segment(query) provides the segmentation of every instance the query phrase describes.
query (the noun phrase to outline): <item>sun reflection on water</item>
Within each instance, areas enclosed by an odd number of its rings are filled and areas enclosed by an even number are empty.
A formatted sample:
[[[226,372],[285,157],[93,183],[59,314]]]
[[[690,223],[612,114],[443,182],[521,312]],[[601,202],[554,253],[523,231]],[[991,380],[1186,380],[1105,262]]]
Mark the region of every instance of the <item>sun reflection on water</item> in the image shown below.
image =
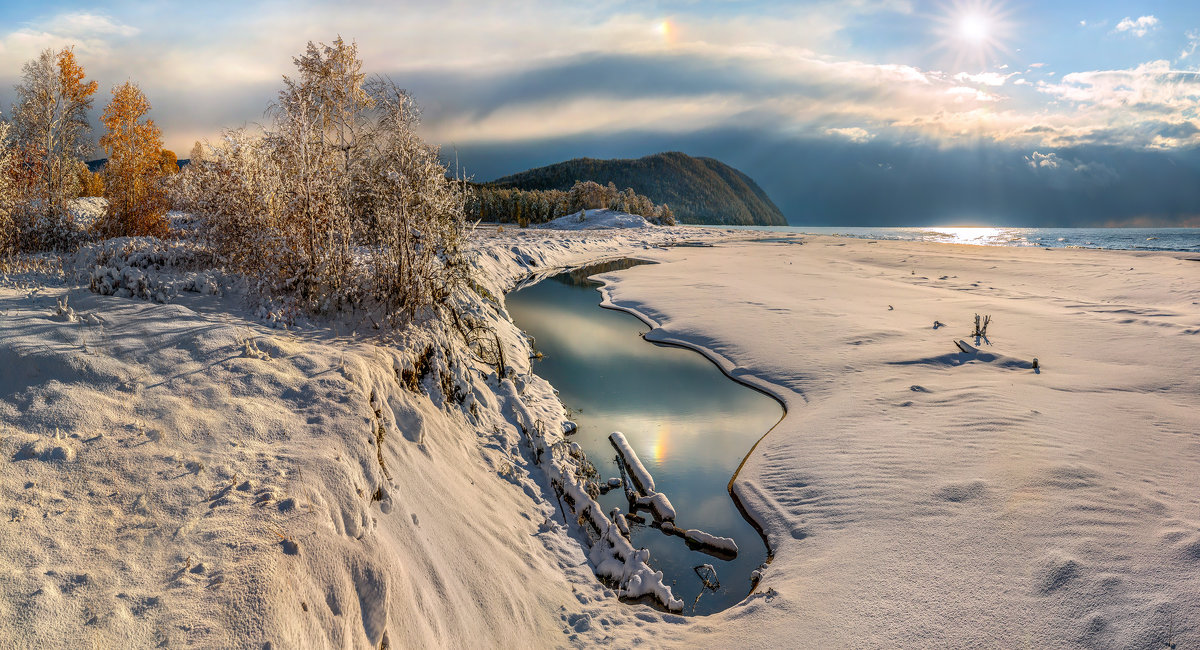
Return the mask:
[[[1016,228],[982,227],[939,227],[927,229],[933,240],[948,243],[976,244],[982,245],[1006,243],[1020,245],[1028,245],[1021,242],[1027,242],[1030,229]]]

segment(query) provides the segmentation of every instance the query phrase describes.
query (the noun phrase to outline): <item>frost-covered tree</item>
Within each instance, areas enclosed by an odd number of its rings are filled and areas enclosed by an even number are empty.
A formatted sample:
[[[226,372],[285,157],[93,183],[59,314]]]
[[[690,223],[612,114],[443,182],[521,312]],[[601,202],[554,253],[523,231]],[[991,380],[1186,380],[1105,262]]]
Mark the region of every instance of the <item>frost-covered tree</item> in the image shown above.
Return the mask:
[[[354,191],[349,181],[361,157],[361,115],[373,105],[366,92],[356,45],[346,43],[339,37],[330,45],[308,43],[305,54],[292,60],[298,72],[295,78],[284,76],[284,86],[271,110],[273,121],[267,140],[281,175],[280,188],[284,197],[283,233],[296,257],[284,261],[304,299],[319,295],[340,297],[350,259],[354,219],[351,211]]]
[[[0,118],[0,265],[14,253],[18,243],[17,238],[18,230],[14,222],[13,213],[17,204],[18,195],[15,177],[17,157],[17,147],[12,136],[12,124]]]
[[[354,47],[339,39],[331,45],[308,44],[305,55],[295,59],[298,76],[284,79],[284,86],[270,112],[272,119],[261,138],[242,131],[226,133],[221,142],[193,150],[191,164],[169,181],[173,205],[198,215],[216,256],[231,269],[259,279],[261,290],[286,297],[295,308],[318,312],[350,307],[380,310],[392,322],[405,322],[443,297],[462,270],[458,250],[463,231],[463,187],[447,178],[436,149],[423,142],[415,132],[418,110],[407,93],[385,79],[366,81]]]
[[[419,308],[438,302],[445,297],[454,281],[463,229],[465,189],[461,183],[446,179],[447,170],[440,162],[438,148],[425,143],[416,133],[419,111],[410,96],[387,78],[375,78],[366,85],[372,107],[361,124],[360,137],[364,147],[358,163],[354,191],[359,200],[355,202],[363,229],[361,240],[374,245],[371,285],[375,291],[374,302],[382,306],[387,314],[398,314],[410,320]]]
[[[87,118],[98,84],[94,81],[86,81],[84,69],[78,63],[71,48],[66,48],[56,53],[48,49],[23,66],[21,82],[15,86],[17,101],[12,111],[19,142],[28,150],[30,157],[39,160],[39,181],[34,189],[38,207],[49,213],[65,213],[67,201],[78,194],[75,161],[82,159],[92,149],[89,141],[90,125]]]
[[[104,169],[105,192],[109,202],[106,217],[97,224],[98,231],[107,236],[165,236],[169,227],[165,215],[167,205],[162,180],[161,152],[162,148],[161,132],[152,120],[146,117],[151,108],[148,99],[134,82],[126,82],[113,90],[113,98],[105,109],[101,121],[107,130],[100,140],[100,144],[109,157]]]

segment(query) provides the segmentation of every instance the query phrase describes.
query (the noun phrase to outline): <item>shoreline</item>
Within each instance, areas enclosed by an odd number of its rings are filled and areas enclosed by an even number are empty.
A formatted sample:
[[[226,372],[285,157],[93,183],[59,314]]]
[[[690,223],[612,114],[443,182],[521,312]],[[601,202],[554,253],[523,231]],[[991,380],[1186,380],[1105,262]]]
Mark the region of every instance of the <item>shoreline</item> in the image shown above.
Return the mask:
[[[235,298],[188,294],[168,305],[98,296],[72,283],[37,294],[6,287],[3,354],[24,354],[45,379],[14,377],[0,395],[0,442],[13,466],[2,487],[33,500],[17,502],[0,547],[64,549],[69,535],[94,529],[106,507],[127,534],[144,520],[242,541],[236,554],[190,533],[138,532],[164,551],[126,553],[141,572],[85,570],[90,581],[62,588],[37,576],[80,574],[80,559],[59,549],[0,566],[0,574],[18,576],[0,618],[19,640],[185,638],[173,627],[181,612],[196,612],[214,645],[273,641],[304,646],[303,637],[366,647],[386,636],[398,646],[523,635],[544,646],[728,643],[916,647],[943,642],[1007,645],[1133,645],[1151,643],[1174,621],[1178,643],[1198,640],[1200,567],[1200,492],[1186,480],[1200,465],[1200,382],[1187,362],[1200,356],[1200,267],[1168,253],[1140,251],[1027,253],[1028,249],[805,237],[803,246],[752,242],[742,234],[682,228],[606,232],[484,231],[473,245],[478,285],[463,295],[469,316],[494,324],[514,378],[487,378],[449,326],[397,349],[329,334],[327,325],[283,333],[254,318]],[[772,558],[754,592],[737,606],[692,618],[622,603],[596,579],[578,535],[559,524],[552,482],[529,445],[550,450],[558,434],[530,442],[520,423],[567,417],[549,384],[529,372],[528,343],[507,318],[502,295],[525,275],[629,256],[659,262],[600,277],[601,306],[630,313],[651,327],[645,340],[693,349],[734,380],[776,398],[785,415],[746,452],[726,489],[762,534]],[[113,503],[94,495],[47,512],[39,504],[66,503],[57,476],[108,475],[137,476]],[[987,357],[968,358],[950,350],[974,311],[995,315]],[[19,412],[12,401],[25,394],[51,396],[87,417],[68,421],[44,399]],[[235,594],[254,594],[251,608],[222,614],[211,609]],[[101,614],[94,629],[77,627],[81,595]],[[1041,376],[1004,366],[1003,357],[1043,362]],[[21,450],[40,441],[63,448],[64,461]],[[178,392],[196,396],[190,410],[154,404]],[[431,372],[405,387],[429,344]],[[158,598],[154,606],[131,608],[116,593]],[[102,398],[112,375],[122,382],[120,405]],[[206,567],[161,586],[187,559]],[[155,484],[165,490],[162,503],[133,498]],[[158,477],[164,457],[191,473]],[[256,592],[234,566],[248,562],[255,567]],[[54,625],[39,631],[20,612],[35,612]],[[58,600],[23,606],[40,587]],[[234,632],[250,611],[261,631]],[[258,452],[277,459],[260,466],[240,456]],[[69,293],[74,320],[53,301]],[[715,247],[672,247],[700,239]],[[951,329],[929,330],[936,318]]]
[[[648,342],[672,346],[692,351],[702,356],[719,369],[724,376],[730,380],[770,397],[778,403],[783,412],[782,417],[756,440],[754,444],[743,455],[737,467],[728,481],[727,492],[744,519],[758,532],[767,551],[766,564],[770,564],[774,558],[775,551],[762,524],[746,506],[735,490],[735,483],[746,461],[762,441],[788,417],[789,412],[787,404],[777,393],[769,389],[770,384],[762,381],[751,382],[744,377],[734,376],[728,369],[729,361],[719,357],[709,350],[685,340],[675,340],[650,338],[660,326],[635,308],[626,307],[612,303],[606,289],[608,283],[601,277],[608,274],[590,276],[601,285],[596,289],[603,296],[599,307],[630,314],[651,329],[641,337]],[[752,584],[750,592],[742,602],[753,596],[757,587],[757,579]]]
[[[999,321],[1004,323],[1003,330],[993,323],[992,330],[993,346],[987,352],[994,350],[1008,354],[1028,354],[1024,359],[1040,356],[1045,374],[1037,376],[1037,382],[1059,384],[1059,378],[1070,380],[1050,390],[1060,393],[1065,389],[1071,396],[1069,402],[1058,402],[1058,411],[1078,412],[1082,418],[1087,411],[1109,415],[1111,421],[1099,430],[1106,431],[1118,447],[1124,448],[1140,446],[1137,440],[1120,435],[1120,431],[1135,422],[1117,413],[1109,413],[1111,407],[1104,406],[1109,400],[1104,395],[1111,389],[1087,385],[1087,372],[1081,375],[1074,367],[1079,359],[1086,364],[1089,357],[1106,358],[1109,354],[1095,354],[1100,351],[1117,352],[1122,357],[1129,357],[1134,346],[1139,350],[1146,348],[1153,350],[1156,344],[1142,345],[1142,338],[1148,336],[1169,336],[1162,343],[1172,340],[1171,346],[1186,345],[1189,349],[1195,346],[1195,340],[1186,335],[1200,331],[1200,311],[1195,307],[1196,299],[1200,297],[1196,289],[1191,289],[1197,284],[1185,282],[1177,273],[1196,274],[1200,269],[1194,271],[1173,252],[1114,251],[1107,255],[1096,255],[1093,251],[1081,252],[1066,250],[1051,256],[1022,252],[1026,249],[1011,247],[982,247],[974,246],[970,249],[959,248],[963,244],[952,244],[945,246],[929,246],[930,242],[889,242],[869,245],[865,240],[852,240],[814,237],[808,238],[803,246],[792,246],[790,253],[792,260],[787,260],[788,253],[772,254],[772,270],[781,273],[786,271],[786,262],[794,260],[796,265],[816,251],[822,251],[821,258],[823,262],[809,261],[803,273],[814,281],[818,278],[823,282],[837,283],[839,289],[821,292],[815,303],[798,297],[789,301],[792,308],[808,302],[825,310],[835,310],[831,303],[836,303],[837,311],[846,310],[844,316],[834,318],[840,321],[833,326],[826,322],[822,331],[810,331],[808,327],[792,324],[791,327],[804,330],[805,346],[818,349],[798,352],[800,358],[809,358],[815,361],[824,358],[827,363],[831,354],[835,355],[834,360],[844,359],[853,374],[845,376],[842,381],[835,381],[842,372],[836,372],[831,368],[823,371],[811,370],[801,373],[809,376],[800,378],[796,383],[795,370],[789,369],[804,368],[804,364],[780,361],[773,365],[766,360],[777,360],[780,353],[797,352],[795,346],[781,350],[763,341],[773,338],[770,333],[764,336],[762,332],[771,332],[772,328],[754,330],[750,324],[756,322],[763,326],[761,310],[751,306],[746,307],[745,319],[740,322],[727,303],[717,303],[719,295],[731,296],[738,295],[741,299],[733,301],[738,307],[754,302],[780,307],[780,301],[772,302],[772,295],[765,290],[759,291],[751,298],[732,290],[735,285],[744,291],[746,287],[735,279],[716,286],[695,286],[716,284],[713,277],[725,278],[723,274],[735,275],[741,272],[737,265],[707,250],[690,251],[691,261],[677,261],[673,271],[671,263],[650,267],[639,267],[639,272],[622,274],[620,279],[607,284],[606,288],[611,300],[640,313],[649,312],[654,315],[649,318],[660,325],[654,340],[688,340],[698,347],[716,350],[712,353],[729,360],[730,367],[751,367],[773,379],[772,383],[782,388],[788,398],[785,403],[803,403],[807,405],[805,409],[787,411],[790,417],[786,418],[748,454],[739,475],[740,482],[745,475],[748,496],[752,506],[751,511],[768,522],[767,529],[772,538],[770,546],[773,550],[778,549],[775,560],[759,588],[774,588],[778,593],[785,590],[795,592],[805,580],[813,580],[795,575],[801,565],[796,563],[797,558],[807,553],[799,550],[802,545],[821,544],[823,552],[836,555],[846,550],[828,546],[837,530],[845,526],[858,527],[862,525],[851,523],[866,515],[861,514],[849,516],[835,512],[828,513],[835,519],[834,527],[828,531],[813,525],[797,527],[794,522],[805,512],[809,512],[808,519],[814,519],[812,512],[821,513],[820,494],[813,493],[814,500],[810,506],[797,511],[782,505],[780,499],[797,490],[811,492],[828,481],[818,475],[798,476],[790,482],[773,486],[765,478],[769,476],[763,473],[764,466],[769,464],[763,458],[768,455],[782,456],[800,462],[808,455],[792,451],[781,451],[779,447],[794,450],[811,446],[802,441],[801,427],[811,426],[814,418],[826,426],[833,426],[841,430],[849,422],[855,422],[855,427],[875,427],[886,422],[892,422],[891,427],[899,426],[926,430],[935,440],[944,427],[931,426],[909,419],[900,409],[919,407],[919,401],[903,397],[895,384],[902,383],[905,388],[910,381],[914,388],[906,394],[919,398],[925,395],[946,395],[949,400],[944,408],[954,412],[953,421],[960,423],[952,427],[951,431],[961,428],[966,423],[979,420],[987,428],[1004,434],[1009,430],[1019,436],[1032,435],[1053,438],[1053,433],[1005,412],[1012,407],[1007,405],[1001,412],[988,403],[993,401],[1025,399],[1026,389],[1020,389],[1015,392],[1003,385],[1009,383],[1006,377],[1013,372],[983,361],[960,358],[958,354],[948,351],[953,337],[930,331],[922,334],[918,323],[925,318],[925,329],[948,308],[944,306],[938,307],[938,303],[952,300],[964,306],[965,315],[956,311],[951,313],[959,318],[953,319],[942,316],[940,320],[956,325],[949,330],[959,336],[966,335],[964,318],[970,315],[969,304],[976,303],[981,314],[991,312],[1001,317]],[[904,486],[898,495],[901,501],[913,502],[910,507],[938,512],[952,520],[960,519],[938,502],[950,505],[972,503],[981,508],[985,502],[993,502],[1004,493],[1021,492],[1020,481],[1011,481],[1009,477],[989,476],[987,471],[973,471],[976,477],[966,476],[956,481],[939,478],[937,474],[932,475],[930,483],[934,492],[946,495],[949,500],[935,498],[933,503],[921,494],[920,486],[906,485],[904,480],[894,489]],[[1033,461],[1035,466],[1042,465],[1050,475],[1048,479],[1036,479],[1039,490],[1055,492],[1057,473],[1072,477],[1076,473],[1095,478],[1078,479],[1082,482],[1102,481],[1110,476],[1107,461],[1073,462],[1064,464],[1040,460],[1026,452],[1013,452],[1026,458],[1025,463]],[[1046,562],[1052,575],[1062,571],[1071,572],[1082,583],[1087,583],[1081,578],[1085,571],[1085,558],[1072,556],[1069,550],[1082,540],[1093,538],[1093,534],[1089,533],[1079,538],[1069,536],[1056,545],[1030,548],[1041,548],[1040,553],[1051,553],[1051,556],[1039,557],[1035,551],[1035,563]],[[1106,347],[1094,348],[1090,345],[1084,347],[1092,352],[1081,357],[1074,349],[1068,350],[1054,343],[1044,342],[1037,346],[1029,346],[1030,336],[1037,338],[1048,335],[1056,341],[1073,341],[1071,348],[1079,348],[1078,343],[1079,338],[1089,338],[1083,332],[1094,330],[1110,337]],[[1146,360],[1147,368],[1140,374],[1161,375],[1164,381],[1166,376],[1174,376],[1182,380],[1172,392],[1176,399],[1197,407],[1196,400],[1187,391],[1188,385],[1194,383],[1188,374],[1179,375],[1182,369],[1177,363],[1173,375],[1160,366]],[[880,327],[889,314],[900,316],[896,311],[889,311],[887,303],[895,303],[896,310],[910,312],[917,308],[914,300],[923,306],[918,310],[931,314],[913,323],[911,314],[903,317],[910,323],[897,330],[890,326]],[[762,244],[730,244],[726,248],[726,255],[740,258],[745,264],[752,265],[770,249],[757,248],[751,250],[748,246],[765,246]],[[1050,296],[1039,299],[1034,296],[1035,291],[1031,279],[1035,279],[1043,273],[1053,273],[1057,275],[1061,272],[1069,272],[1064,278],[1056,279],[1063,287],[1050,290]],[[1037,313],[1039,319],[1065,320],[1070,322],[1069,327],[1080,329],[1077,336],[1063,331],[1064,326],[1046,322],[1036,329],[1030,330],[1018,313],[1010,313],[1014,308]],[[993,601],[987,607],[994,611],[1003,611],[1007,608],[1017,607],[1001,617],[1012,621],[1011,616],[1025,616],[1017,613],[1019,609],[1046,606],[1036,604],[1039,598],[1033,598],[1018,605],[1014,604],[1023,599]],[[910,464],[921,454],[940,449],[942,454],[951,449],[939,442],[928,442],[924,449],[915,447],[911,451],[907,451],[886,462]],[[1061,626],[1064,620],[1060,618],[1053,623],[1045,620],[1038,624],[1032,619],[1023,624],[1016,624],[1017,629],[1040,629],[1039,637],[1048,640],[1054,638],[1066,641],[1052,630],[1055,624]],[[1093,321],[1072,316],[1069,305],[1074,303],[1094,307],[1097,311],[1097,317],[1102,318],[1109,313],[1119,314],[1118,318],[1101,321]],[[1193,415],[1194,410],[1175,411],[1174,429],[1187,430],[1200,424],[1200,419]],[[990,275],[988,269],[1008,268],[1005,282],[995,280],[971,282],[964,278],[952,279],[967,273],[982,276]],[[860,266],[858,274],[852,274],[848,271],[835,272],[820,268],[821,264],[840,264],[846,260],[854,260],[858,263],[866,262],[868,266]],[[1082,292],[1069,298],[1065,295],[1074,285],[1081,288],[1090,284],[1089,291],[1101,289],[1114,295],[1091,299]],[[1174,283],[1175,287],[1166,292],[1174,291],[1174,300],[1162,300],[1162,283],[1157,278],[1169,279],[1178,278]],[[1058,414],[1055,418],[1059,429],[1070,434],[1068,438],[1075,440],[1078,436],[1078,428],[1062,422],[1064,415]],[[1137,291],[1131,294],[1127,285],[1131,282],[1120,275],[1131,263],[1139,269],[1132,274]],[[1108,371],[1094,375],[1104,377],[1118,386],[1125,385],[1131,380]],[[867,499],[859,506],[873,511],[879,507],[880,497],[863,495],[857,499]],[[907,625],[917,622],[912,616],[912,612],[904,614],[898,612],[891,625]],[[985,631],[979,631],[976,636],[963,636],[961,640],[989,638],[994,642],[1003,643],[1004,636],[993,636]],[[898,638],[889,635],[885,637],[876,637],[876,641],[883,644],[909,645],[912,641],[905,643]],[[878,304],[877,316],[865,316],[872,311],[853,304],[864,300]],[[738,279],[762,278],[766,275],[761,267],[737,276]],[[793,310],[792,316],[803,322],[815,324],[822,319],[804,315]],[[851,475],[824,486],[827,491],[841,491],[837,484],[842,481],[857,481]],[[875,635],[869,631],[876,626],[864,619],[856,619],[864,634]],[[922,271],[929,266],[958,269],[957,273],[948,271],[944,274]],[[1175,601],[1184,597],[1178,586],[1173,589],[1160,589],[1161,593],[1172,594]],[[797,603],[795,597],[807,602],[816,596],[800,596],[802,592],[789,594],[788,603]],[[1092,278],[1081,284],[1078,278],[1081,273],[1099,276],[1105,282],[1097,282]],[[1147,539],[1143,534],[1139,549],[1145,545],[1158,546],[1154,534]],[[863,410],[865,404],[880,404],[880,413],[876,415]],[[1138,389],[1131,393],[1126,389],[1119,389],[1129,399],[1139,404]],[[834,447],[849,451],[855,448],[854,442],[842,441]],[[1131,522],[1113,518],[1107,525],[1120,525],[1124,530]],[[775,295],[788,292],[781,281],[774,283]],[[862,440],[866,445],[864,451],[878,446],[879,442],[868,438]],[[1109,559],[1099,563],[1096,567],[1088,567],[1092,571],[1100,571],[1114,560]],[[941,468],[951,474],[961,473],[961,469],[952,464]],[[980,446],[989,444],[989,439],[973,437],[972,445]],[[943,275],[953,287],[937,287],[938,279]],[[1134,306],[1116,303],[1116,297],[1134,298],[1140,296],[1139,300],[1124,300]],[[900,439],[890,443],[886,446],[903,448],[906,442]],[[1129,485],[1118,477],[1117,490],[1129,489]],[[1185,446],[1185,457],[1196,459],[1196,452]],[[1161,549],[1155,552],[1159,555],[1165,552],[1169,555],[1188,552]],[[844,628],[836,635],[830,627],[831,638],[846,638]],[[705,276],[703,280],[691,281],[690,277],[700,273],[703,267]],[[718,304],[722,305],[720,319],[711,313]],[[1061,594],[1069,591],[1056,586],[1048,593]],[[1133,327],[1136,333],[1122,334],[1121,327]],[[925,569],[922,573],[929,573],[931,578],[938,576],[940,571]],[[1125,598],[1123,590],[1118,590],[1109,598]],[[1171,609],[1182,606],[1186,610],[1184,603],[1192,599],[1184,598],[1182,602],[1176,602]],[[759,621],[778,632],[783,632],[779,626]],[[1163,558],[1164,569],[1177,561]],[[1149,574],[1136,573],[1138,579],[1153,579]],[[878,350],[868,357],[860,356],[864,350]],[[1041,569],[1031,565],[1027,570],[1036,575]],[[924,357],[917,350],[931,345]],[[911,567],[897,565],[895,569],[909,571]],[[864,383],[865,387],[856,387],[846,382]],[[1089,499],[1079,503],[1079,507],[1088,507]],[[1014,275],[1015,265],[1022,265],[1022,270]],[[854,294],[853,296],[838,296],[839,291]],[[852,564],[844,561],[840,563],[844,570]],[[986,392],[980,393],[978,386],[987,385]],[[1197,498],[1194,490],[1184,490],[1191,493],[1189,498]],[[878,524],[866,525],[866,529],[879,528]],[[973,518],[959,521],[958,525],[971,522]],[[983,396],[994,392],[997,398],[988,398]],[[1177,348],[1177,354],[1185,357],[1188,355]],[[815,463],[814,468],[821,473],[820,463]],[[911,270],[908,262],[914,263],[918,268]],[[1039,392],[1046,392],[1031,385],[1030,389]],[[1028,530],[1037,530],[1038,526],[1030,524]],[[868,286],[875,287],[862,294],[863,289]],[[883,438],[890,440],[895,436],[884,434]],[[1156,393],[1149,393],[1146,398],[1153,399]],[[1114,634],[1115,627],[1109,629],[1106,634]],[[1169,533],[1172,539],[1177,539],[1177,533]],[[880,325],[872,326],[870,321],[878,321]],[[905,338],[913,339],[911,343],[903,343]],[[996,331],[1003,331],[1003,337],[998,337]],[[837,251],[837,254],[825,254],[826,251]],[[1176,524],[1164,523],[1167,529]],[[1011,584],[1010,578],[1000,584]],[[1048,282],[1046,286],[1053,287],[1055,282]],[[834,402],[838,403],[835,408],[829,405]],[[1175,500],[1177,510],[1181,502]],[[1079,588],[1086,588],[1087,584],[1080,584]],[[891,287],[884,293],[883,286]],[[1059,350],[1057,354],[1046,350]],[[955,634],[962,634],[964,630],[958,630]],[[873,515],[866,520],[870,521],[877,515]],[[945,549],[945,542],[938,542]],[[894,479],[885,482],[895,484]],[[1174,339],[1183,334],[1183,339]],[[981,470],[989,465],[980,465]],[[736,321],[735,325],[725,321]],[[1141,303],[1149,306],[1140,308]],[[959,395],[966,396],[965,402]],[[849,342],[850,347],[842,349]],[[1044,303],[1045,309],[1038,308]],[[839,497],[840,502],[847,497]],[[786,441],[792,444],[779,444]],[[744,249],[740,253],[735,249]],[[920,465],[929,465],[927,461]],[[1184,543],[1183,548],[1190,548]],[[1036,347],[1039,351],[1029,349]],[[678,265],[683,264],[686,270]],[[806,284],[806,288],[814,285]]]

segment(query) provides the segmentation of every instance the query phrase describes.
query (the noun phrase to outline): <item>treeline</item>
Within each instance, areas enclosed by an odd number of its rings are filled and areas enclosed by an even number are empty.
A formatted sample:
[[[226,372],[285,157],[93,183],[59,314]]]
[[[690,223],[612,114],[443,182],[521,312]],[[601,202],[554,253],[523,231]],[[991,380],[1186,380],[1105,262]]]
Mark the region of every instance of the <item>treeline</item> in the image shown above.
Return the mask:
[[[48,49],[22,67],[20,82],[15,86],[16,101],[8,115],[0,115],[0,261],[16,253],[71,249],[90,236],[165,235],[167,230],[165,178],[178,168],[164,163],[176,156],[162,149],[161,131],[146,116],[152,106],[135,82],[126,82],[115,88],[100,120],[105,130],[98,141],[109,160],[100,174],[89,171],[84,160],[92,150],[92,130],[88,118],[99,83],[88,80],[71,47],[56,51]],[[75,224],[69,211],[70,201],[81,196],[103,196],[109,200],[105,216],[92,224]]]
[[[610,209],[641,216],[653,223],[664,225],[675,225],[674,213],[667,204],[657,205],[647,197],[636,193],[631,188],[621,191],[611,182],[604,186],[591,181],[577,181],[567,190],[526,190],[478,185],[473,186],[467,205],[467,214],[470,219],[504,223],[516,223],[521,227],[542,223],[587,209]]]
[[[694,157],[678,152],[666,152],[635,159],[602,160],[587,158],[575,159],[529,170],[497,179],[489,184],[493,187],[526,190],[565,190],[580,179],[630,188],[654,202],[670,204],[677,220],[684,223],[710,223],[752,225],[786,225],[786,219],[764,191],[750,178],[741,172],[715,159]]]

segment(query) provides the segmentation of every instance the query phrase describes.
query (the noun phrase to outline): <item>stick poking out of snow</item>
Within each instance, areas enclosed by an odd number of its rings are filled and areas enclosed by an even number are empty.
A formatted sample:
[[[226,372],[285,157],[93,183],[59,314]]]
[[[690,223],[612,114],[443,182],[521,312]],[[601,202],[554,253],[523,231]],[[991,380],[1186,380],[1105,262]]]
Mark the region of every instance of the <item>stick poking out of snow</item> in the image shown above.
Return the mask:
[[[628,468],[632,477],[644,494],[654,494],[655,488],[653,478],[643,465],[637,455],[621,432],[612,432],[610,436],[610,440],[621,456],[623,461]]]

